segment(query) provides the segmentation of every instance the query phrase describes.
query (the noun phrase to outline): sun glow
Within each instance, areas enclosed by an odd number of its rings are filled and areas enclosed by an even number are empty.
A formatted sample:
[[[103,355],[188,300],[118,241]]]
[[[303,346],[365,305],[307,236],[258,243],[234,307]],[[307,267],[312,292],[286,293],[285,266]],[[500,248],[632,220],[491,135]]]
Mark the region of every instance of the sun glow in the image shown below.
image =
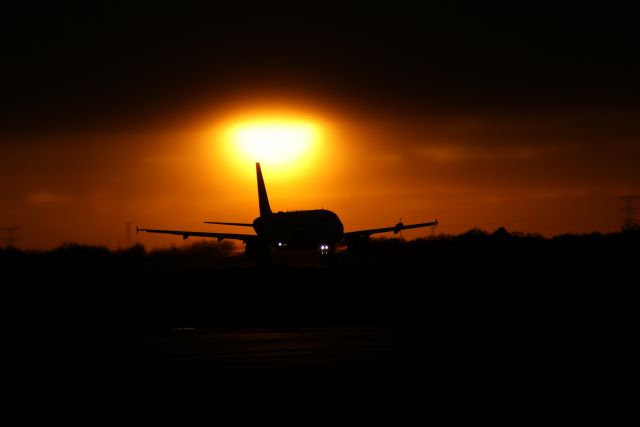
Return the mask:
[[[310,123],[298,122],[270,121],[239,123],[231,129],[231,139],[241,153],[253,161],[273,165],[281,166],[296,161],[309,154],[318,139],[319,133],[317,127]]]
[[[214,174],[227,173],[246,178],[248,182],[255,182],[255,163],[259,161],[264,171],[268,170],[270,185],[276,185],[292,179],[303,180],[317,174],[319,164],[325,170],[332,169],[337,164],[335,118],[322,111],[300,104],[287,105],[269,102],[264,105],[252,105],[240,104],[227,106],[222,113],[217,113],[218,121],[211,127],[207,128],[206,135],[207,146],[214,149]]]

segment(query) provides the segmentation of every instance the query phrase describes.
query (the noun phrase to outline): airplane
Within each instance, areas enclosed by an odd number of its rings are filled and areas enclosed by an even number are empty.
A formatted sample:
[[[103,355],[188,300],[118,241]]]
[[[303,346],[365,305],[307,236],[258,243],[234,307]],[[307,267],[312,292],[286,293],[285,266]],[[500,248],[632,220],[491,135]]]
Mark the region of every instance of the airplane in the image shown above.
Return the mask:
[[[252,227],[256,234],[170,230],[136,228],[136,232],[156,233],[178,235],[186,239],[191,236],[215,238],[219,241],[230,239],[242,241],[245,245],[245,254],[252,258],[263,259],[268,257],[268,252],[270,248],[286,250],[318,250],[322,256],[334,253],[337,244],[343,243],[347,245],[359,239],[367,238],[374,234],[389,232],[396,234],[403,230],[424,227],[438,226],[437,218],[433,221],[406,225],[399,221],[395,226],[344,232],[343,224],[334,212],[323,209],[317,210],[283,211],[273,212],[270,206],[260,164],[256,163],[259,210],[260,216],[254,219],[252,223],[206,221],[203,223],[230,226]]]

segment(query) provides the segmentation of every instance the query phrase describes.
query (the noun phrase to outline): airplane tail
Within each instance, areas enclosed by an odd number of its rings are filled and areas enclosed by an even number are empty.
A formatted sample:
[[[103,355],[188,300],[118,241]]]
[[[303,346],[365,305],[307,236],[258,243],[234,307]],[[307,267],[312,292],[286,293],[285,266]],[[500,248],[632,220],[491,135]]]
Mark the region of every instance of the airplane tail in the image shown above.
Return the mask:
[[[260,164],[256,162],[257,181],[259,202],[260,216],[267,216],[272,214],[268,199],[265,185],[261,170]]]

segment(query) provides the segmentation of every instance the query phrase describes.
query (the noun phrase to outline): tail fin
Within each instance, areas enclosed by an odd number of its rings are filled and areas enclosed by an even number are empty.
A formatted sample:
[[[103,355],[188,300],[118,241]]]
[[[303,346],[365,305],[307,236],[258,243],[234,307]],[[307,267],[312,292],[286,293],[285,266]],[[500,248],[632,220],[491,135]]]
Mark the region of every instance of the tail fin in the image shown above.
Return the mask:
[[[260,216],[267,216],[272,214],[269,203],[263,177],[262,174],[260,164],[256,162],[257,181],[259,202]]]

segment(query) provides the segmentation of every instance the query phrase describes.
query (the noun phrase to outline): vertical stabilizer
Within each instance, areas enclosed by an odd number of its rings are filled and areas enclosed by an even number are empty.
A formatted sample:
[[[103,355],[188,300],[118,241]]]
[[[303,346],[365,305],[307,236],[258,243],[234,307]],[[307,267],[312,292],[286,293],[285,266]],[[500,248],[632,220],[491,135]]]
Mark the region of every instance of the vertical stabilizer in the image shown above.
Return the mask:
[[[256,163],[257,180],[258,190],[260,217],[271,215],[272,213],[269,203],[263,177],[262,174],[260,164]]]

